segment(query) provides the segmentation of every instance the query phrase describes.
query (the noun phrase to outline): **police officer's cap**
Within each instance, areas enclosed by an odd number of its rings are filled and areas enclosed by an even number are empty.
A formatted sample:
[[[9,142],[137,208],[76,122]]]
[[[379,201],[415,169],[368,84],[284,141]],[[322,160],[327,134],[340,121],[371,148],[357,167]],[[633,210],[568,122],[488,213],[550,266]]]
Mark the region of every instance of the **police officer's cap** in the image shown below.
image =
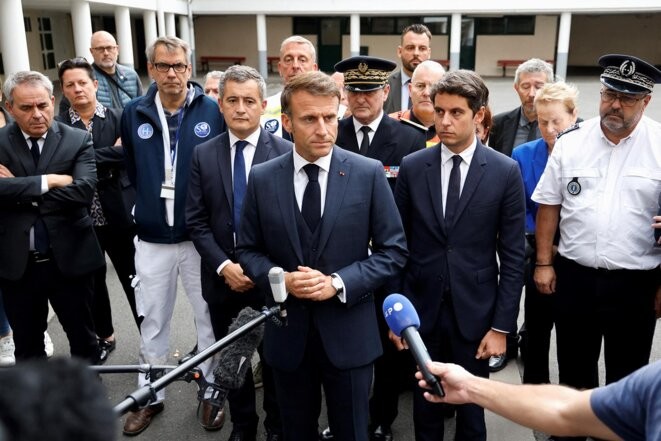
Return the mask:
[[[334,65],[335,70],[344,74],[344,81],[345,89],[355,92],[365,92],[383,88],[387,83],[389,75],[397,66],[394,62],[381,58],[365,56],[355,56],[343,60]]]
[[[599,60],[599,65],[604,68],[604,72],[600,75],[600,80],[602,84],[611,89],[624,93],[633,94],[648,93],[652,92],[655,83],[661,83],[661,71],[654,66],[638,58],[628,55],[610,54],[602,56]]]

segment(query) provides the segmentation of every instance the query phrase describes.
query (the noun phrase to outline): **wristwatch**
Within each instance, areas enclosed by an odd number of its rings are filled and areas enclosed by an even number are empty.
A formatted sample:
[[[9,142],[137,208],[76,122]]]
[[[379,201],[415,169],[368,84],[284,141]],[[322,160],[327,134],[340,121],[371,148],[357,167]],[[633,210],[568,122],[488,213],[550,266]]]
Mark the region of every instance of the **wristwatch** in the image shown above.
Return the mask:
[[[336,295],[342,295],[344,290],[344,287],[339,276],[336,274],[331,274],[331,283],[332,287],[336,289]]]

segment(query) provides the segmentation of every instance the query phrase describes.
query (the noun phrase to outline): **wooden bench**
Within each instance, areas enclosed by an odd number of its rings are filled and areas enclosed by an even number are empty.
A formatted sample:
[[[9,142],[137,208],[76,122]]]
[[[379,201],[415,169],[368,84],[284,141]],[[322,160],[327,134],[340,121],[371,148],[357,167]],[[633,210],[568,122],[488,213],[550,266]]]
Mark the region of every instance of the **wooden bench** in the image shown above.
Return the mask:
[[[240,56],[201,56],[200,59],[201,67],[203,71],[208,72],[210,69],[210,63],[216,63],[229,64],[231,65],[236,64],[241,64],[245,63],[246,57]]]
[[[497,66],[502,68],[502,76],[505,77],[506,75],[506,69],[509,67],[517,67],[521,64],[528,60],[524,60],[500,59],[502,60],[497,60]],[[554,60],[547,60],[545,61],[552,65],[554,64]]]
[[[276,73],[278,72],[278,68],[279,56],[269,56],[267,57],[267,61],[268,71],[271,73]]]

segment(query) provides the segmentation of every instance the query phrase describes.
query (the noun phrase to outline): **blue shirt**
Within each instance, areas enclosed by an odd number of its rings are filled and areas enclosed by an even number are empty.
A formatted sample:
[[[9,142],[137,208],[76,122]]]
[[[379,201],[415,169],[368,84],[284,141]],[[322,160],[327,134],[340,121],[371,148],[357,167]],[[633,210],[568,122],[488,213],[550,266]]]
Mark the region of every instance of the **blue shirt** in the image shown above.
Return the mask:
[[[548,146],[542,137],[539,139],[525,143],[515,148],[512,153],[512,157],[519,165],[523,179],[526,199],[526,234],[534,234],[536,225],[535,221],[539,204],[530,199],[544,171],[549,157]]]
[[[590,400],[591,406],[596,416],[607,426],[621,438],[628,441],[661,441],[661,361],[657,361],[652,364],[646,366],[617,382],[593,391]]]

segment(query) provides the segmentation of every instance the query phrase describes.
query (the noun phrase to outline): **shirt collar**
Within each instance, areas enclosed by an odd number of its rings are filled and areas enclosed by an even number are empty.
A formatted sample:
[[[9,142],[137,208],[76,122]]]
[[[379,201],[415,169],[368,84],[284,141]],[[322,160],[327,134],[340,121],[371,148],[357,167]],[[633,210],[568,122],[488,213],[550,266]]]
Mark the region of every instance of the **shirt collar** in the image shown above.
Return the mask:
[[[365,126],[368,126],[375,133],[384,115],[384,113],[382,109],[381,111],[377,117],[370,123]],[[357,134],[361,129],[364,125],[358,121],[355,117],[352,117],[354,126],[355,133]]]
[[[524,127],[528,126],[535,121],[530,121],[527,119],[523,110],[523,108],[522,106],[520,112],[519,125],[520,127]]]
[[[31,135],[28,134],[22,130],[21,131],[21,132],[24,138],[28,144],[29,147],[30,145],[30,141]],[[48,133],[48,131],[44,133],[44,134],[37,138],[38,139],[43,139],[45,140]]]
[[[315,161],[313,163],[317,165],[322,169],[327,172],[329,172],[332,155],[334,146],[327,155],[319,158]],[[303,158],[294,148],[293,153],[294,169],[295,173],[299,173],[304,166],[310,163],[310,162]]]
[[[464,149],[459,155],[466,164],[470,165],[471,161],[476,149],[477,141],[477,136],[475,136],[472,143],[470,144],[468,148]],[[450,161],[455,154],[451,151],[442,143],[441,149],[441,153],[442,165],[444,165],[449,161]]]
[[[80,115],[72,106],[68,110],[68,114],[72,125],[82,119]],[[98,116],[101,118],[105,118],[105,107],[101,103],[97,101],[95,107],[94,116]]]
[[[260,132],[262,127],[258,127],[256,130],[244,139],[246,141],[251,145],[256,147],[259,140]],[[232,129],[228,129],[229,138],[231,147],[235,146],[236,142],[240,140],[236,135],[235,136],[231,130]]]
[[[411,81],[411,77],[407,74],[405,73],[403,69],[401,69],[401,83],[403,87],[408,81]]]

